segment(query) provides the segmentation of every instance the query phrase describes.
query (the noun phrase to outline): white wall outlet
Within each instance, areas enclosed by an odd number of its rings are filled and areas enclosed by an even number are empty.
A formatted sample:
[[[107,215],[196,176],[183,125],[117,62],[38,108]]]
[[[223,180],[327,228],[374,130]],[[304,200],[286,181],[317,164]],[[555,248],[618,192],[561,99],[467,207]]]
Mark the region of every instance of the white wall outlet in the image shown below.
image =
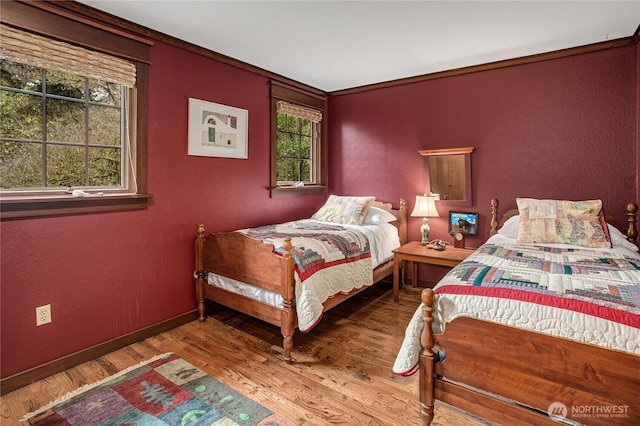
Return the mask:
[[[42,306],[36,308],[36,325],[39,326],[52,322],[51,313],[51,306],[52,305],[49,304]]]

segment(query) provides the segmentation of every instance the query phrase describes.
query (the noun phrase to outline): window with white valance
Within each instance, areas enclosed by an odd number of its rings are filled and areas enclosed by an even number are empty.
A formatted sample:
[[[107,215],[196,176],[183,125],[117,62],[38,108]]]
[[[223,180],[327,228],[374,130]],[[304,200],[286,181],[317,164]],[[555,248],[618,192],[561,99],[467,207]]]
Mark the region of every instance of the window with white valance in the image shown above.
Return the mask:
[[[148,201],[146,164],[147,128],[146,112],[150,42],[134,35],[124,33],[76,14],[71,14],[54,3],[38,5],[9,0],[3,2],[0,18],[0,63],[1,67],[0,96],[4,105],[0,127],[0,190],[2,218],[25,217],[145,208]]]
[[[324,194],[322,151],[322,127],[324,108],[324,96],[310,93],[272,81],[271,87],[272,107],[272,142],[271,197],[299,195]]]

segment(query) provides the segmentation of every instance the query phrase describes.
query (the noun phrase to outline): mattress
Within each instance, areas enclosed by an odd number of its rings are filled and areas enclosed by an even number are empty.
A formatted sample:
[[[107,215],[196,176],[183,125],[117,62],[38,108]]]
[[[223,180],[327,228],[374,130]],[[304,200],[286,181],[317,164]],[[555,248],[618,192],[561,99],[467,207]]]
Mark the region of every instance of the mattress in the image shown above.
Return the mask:
[[[299,329],[303,332],[309,331],[318,323],[322,316],[323,308],[322,303],[334,296],[341,293],[347,293],[353,290],[373,283],[373,269],[393,258],[393,250],[400,246],[397,228],[389,223],[374,225],[339,225],[353,233],[362,234],[368,243],[369,262],[354,262],[350,264],[348,270],[343,268],[341,277],[337,278],[331,267],[314,273],[314,285],[303,285],[298,272],[294,274],[296,289],[296,299],[295,303],[298,316]],[[208,284],[227,290],[278,308],[283,308],[283,301],[280,293],[269,291],[235,280],[218,275],[209,273],[207,278]],[[305,219],[305,226],[317,224],[319,228],[327,226],[335,228],[336,224]],[[274,243],[273,239],[263,239],[267,243]],[[248,230],[240,230],[244,232],[251,236],[252,232]]]
[[[513,238],[497,235],[492,237],[466,260],[451,270],[433,289],[437,295],[434,307],[434,333],[445,332],[447,323],[460,316],[472,317],[640,355],[640,255],[629,245],[619,245],[611,249],[594,249],[565,245],[546,245],[518,244]],[[405,331],[405,337],[393,367],[394,375],[411,375],[417,371],[421,348],[420,337],[424,326],[422,304],[416,310]]]

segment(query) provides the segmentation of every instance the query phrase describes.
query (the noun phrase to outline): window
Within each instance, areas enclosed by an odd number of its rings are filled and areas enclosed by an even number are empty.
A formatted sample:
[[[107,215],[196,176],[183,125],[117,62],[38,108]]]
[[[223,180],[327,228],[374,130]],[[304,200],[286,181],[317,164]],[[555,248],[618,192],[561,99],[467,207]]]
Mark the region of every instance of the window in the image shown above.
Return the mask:
[[[128,118],[125,106],[129,91],[122,85],[2,59],[0,59],[0,104],[2,108],[2,121],[0,125],[0,188],[7,193],[28,191],[32,193],[63,192],[71,187],[86,190],[135,192],[135,188],[130,188],[126,178],[128,169],[127,164],[126,123]]]
[[[283,101],[278,101],[277,112],[277,185],[295,185],[299,183],[317,185],[316,168],[313,160],[316,156],[316,149],[320,144],[320,123],[322,119],[322,114],[315,110],[302,107]]]
[[[321,136],[324,99],[321,95],[309,94],[296,89],[272,82],[272,159],[271,197],[324,194],[322,166],[322,140]]]
[[[149,43],[133,36],[125,35],[68,15],[54,6],[36,7],[17,2],[6,2],[3,7],[0,54],[0,192],[2,198],[2,218],[20,217],[144,208],[150,195],[146,193],[146,103]]]

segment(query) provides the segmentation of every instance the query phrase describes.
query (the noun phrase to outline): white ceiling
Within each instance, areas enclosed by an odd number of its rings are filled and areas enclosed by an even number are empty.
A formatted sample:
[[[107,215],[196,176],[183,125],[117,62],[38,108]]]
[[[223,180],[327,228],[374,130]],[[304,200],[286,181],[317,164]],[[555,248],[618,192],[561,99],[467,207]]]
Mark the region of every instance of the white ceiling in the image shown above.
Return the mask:
[[[270,1],[80,0],[85,4],[155,30],[328,92],[409,77],[547,52],[632,36],[640,23],[640,1],[304,1]]]

